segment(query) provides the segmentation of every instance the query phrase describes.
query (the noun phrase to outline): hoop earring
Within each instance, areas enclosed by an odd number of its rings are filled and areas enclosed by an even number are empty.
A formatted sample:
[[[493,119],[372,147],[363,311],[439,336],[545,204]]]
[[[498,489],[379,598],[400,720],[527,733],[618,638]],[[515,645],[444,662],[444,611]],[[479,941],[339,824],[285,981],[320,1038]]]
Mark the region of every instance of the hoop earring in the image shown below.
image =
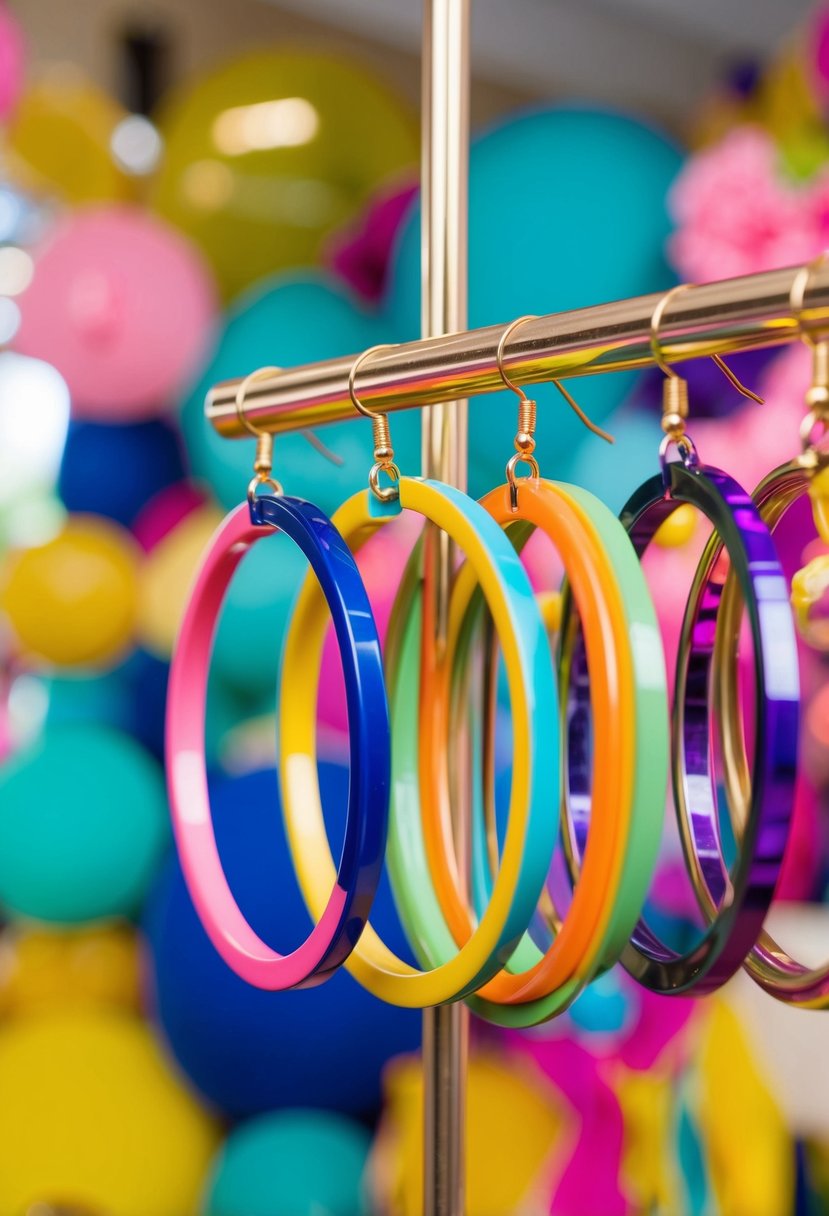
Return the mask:
[[[244,422],[257,439],[257,452],[246,502],[229,513],[208,545],[185,613],[171,665],[166,722],[168,786],[175,836],[187,885],[200,918],[217,951],[239,976],[257,987],[274,990],[312,986],[329,977],[350,953],[367,919],[380,878],[387,831],[390,758],[388,710],[379,637],[365,589],[354,559],[334,525],[318,508],[300,499],[286,496],[271,475],[272,437]],[[350,737],[351,771],[342,854],[316,923],[306,941],[284,956],[265,943],[247,922],[230,889],[221,864],[212,823],[204,753],[205,706],[211,651],[223,599],[236,568],[249,547],[278,531],[289,537],[308,558],[333,618],[345,676]],[[265,369],[242,382],[236,406],[244,420],[244,392],[253,379],[274,369]]]
[[[527,577],[510,543],[489,515],[465,494],[441,483],[397,475],[395,500],[381,498],[374,486],[351,497],[333,518],[354,550],[402,510],[412,510],[448,533],[477,573],[497,625],[505,655],[513,711],[520,739],[516,747],[514,783],[503,863],[489,906],[474,932],[459,949],[446,934],[441,955],[432,961],[430,970],[419,971],[394,955],[369,924],[345,966],[361,984],[380,998],[400,1006],[421,1007],[459,999],[471,994],[503,966],[523,933],[542,891],[555,836],[555,824],[536,792],[558,787],[559,757],[557,742],[558,698],[542,622]],[[314,579],[305,580],[286,640],[282,687],[294,687],[301,678],[302,690],[292,714],[280,717],[281,767],[289,841],[303,894],[313,914],[320,908],[334,868],[321,811],[315,761],[315,706],[325,620],[319,590]],[[412,823],[420,814],[416,777],[407,785],[393,756],[393,815],[398,822]],[[381,462],[376,449],[390,450],[390,440],[375,429],[375,465]]]
[[[694,444],[685,433],[688,385],[671,368],[663,400],[662,471],[633,494],[620,515],[641,557],[660,524],[682,503],[689,503],[704,512],[728,554],[748,612],[755,652],[757,741],[751,799],[740,853],[730,874],[724,868],[717,813],[716,791],[710,784],[708,719],[705,686],[722,586],[708,562],[698,567],[683,621],[684,646],[680,646],[674,696],[673,783],[685,858],[692,880],[705,873],[718,897],[716,911],[697,946],[683,954],[668,948],[642,920],[622,956],[623,965],[644,985],[663,994],[704,993],[715,990],[736,972],[756,941],[771,902],[784,851],[789,822],[796,762],[799,695],[793,631],[787,606],[783,573],[771,535],[750,496],[726,473],[700,463]],[[666,368],[658,343],[658,323],[675,289],[660,300],[652,326],[652,341],[659,365]],[[672,443],[681,455],[678,461],[667,460]]]

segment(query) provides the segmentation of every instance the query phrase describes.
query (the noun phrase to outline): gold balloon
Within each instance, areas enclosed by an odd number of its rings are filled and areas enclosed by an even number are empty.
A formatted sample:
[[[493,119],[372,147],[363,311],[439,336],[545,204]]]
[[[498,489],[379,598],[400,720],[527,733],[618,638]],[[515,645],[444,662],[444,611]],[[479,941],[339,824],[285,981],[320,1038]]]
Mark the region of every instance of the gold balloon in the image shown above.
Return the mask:
[[[514,1216],[518,1212],[546,1211],[552,1187],[572,1146],[564,1131],[564,1119],[554,1090],[538,1079],[531,1064],[480,1051],[470,1057],[467,1096],[466,1152],[467,1166],[467,1211],[470,1216]],[[386,1108],[371,1159],[370,1172],[377,1208],[393,1216],[419,1216],[423,1211],[422,1122],[422,1074],[418,1057],[405,1057],[392,1062],[386,1072]]]
[[[150,1026],[124,1014],[74,1012],[12,1021],[0,1033],[0,1213],[28,1212],[38,1204],[116,1216],[195,1216],[209,1165],[220,1138],[218,1127],[172,1071]]]
[[[0,612],[4,612],[23,653],[60,666],[105,665],[118,659],[132,643],[136,607],[138,549],[130,534],[121,526],[96,515],[71,515],[60,533],[49,542],[10,555],[0,571]]]
[[[137,930],[125,924],[80,929],[56,931],[32,927],[7,927],[0,939],[0,1011],[7,1017],[19,1017],[48,1012],[90,1009],[109,1009],[137,1013],[141,1005],[141,965]]]
[[[11,172],[21,185],[54,195],[72,205],[95,201],[131,199],[136,195],[136,182],[119,167],[110,148],[115,129],[127,114],[117,103],[70,65],[61,65],[44,71],[24,92],[8,132]]]
[[[232,60],[174,96],[157,116],[166,149],[151,201],[159,212],[198,242],[212,264],[227,299],[254,281],[277,270],[317,263],[326,236],[357,215],[378,186],[416,167],[419,143],[413,114],[398,97],[358,65],[321,53],[269,49]]]

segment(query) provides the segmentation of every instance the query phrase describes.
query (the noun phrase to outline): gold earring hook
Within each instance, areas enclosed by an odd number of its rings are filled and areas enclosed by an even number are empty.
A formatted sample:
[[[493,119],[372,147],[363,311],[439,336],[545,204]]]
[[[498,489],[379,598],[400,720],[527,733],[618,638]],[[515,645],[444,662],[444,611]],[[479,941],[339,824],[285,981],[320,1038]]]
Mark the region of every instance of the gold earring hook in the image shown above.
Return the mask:
[[[500,376],[506,387],[519,396],[522,402],[529,401],[522,388],[509,378],[503,366],[506,341],[513,330],[519,325],[531,320],[538,319],[533,315],[527,315],[518,318],[509,324],[502,333],[496,353],[496,362]],[[593,422],[558,378],[550,376],[550,380],[581,421],[590,431],[611,444],[615,442],[614,437]]]
[[[825,467],[829,461],[829,456],[818,447],[829,432],[829,339],[824,338],[816,340],[811,333],[803,328],[806,294],[814,273],[825,263],[829,254],[825,251],[800,269],[793,280],[790,296],[790,306],[796,317],[796,321],[801,339],[812,351],[812,374],[810,386],[805,395],[805,402],[808,411],[801,424],[800,435],[802,448],[801,463],[813,471]],[[816,435],[816,427],[820,427],[821,433]]]
[[[514,439],[515,452],[508,461],[506,467],[506,476],[510,491],[512,509],[517,510],[517,489],[516,468],[522,463],[527,465],[531,471],[531,476],[537,479],[540,475],[539,465],[533,453],[536,445],[535,434],[537,415],[537,404],[535,400],[528,397],[522,388],[509,379],[503,367],[503,359],[506,342],[513,331],[521,324],[535,318],[529,315],[516,319],[506,326],[501,335],[496,352],[496,364],[503,383],[519,397],[517,430]]]
[[[536,319],[535,315],[526,315],[515,319],[505,327],[501,334],[496,351],[496,363],[499,374],[505,386],[519,397],[518,427],[514,440],[516,451],[507,463],[507,475],[513,508],[517,506],[517,488],[515,470],[519,464],[526,463],[530,468],[534,477],[539,477],[539,466],[533,454],[536,445],[534,435],[537,418],[537,402],[531,398],[507,375],[503,363],[506,344],[513,331],[523,323]],[[561,382],[552,376],[551,381],[580,420],[590,431],[611,444],[615,442],[614,437],[592,421]]]
[[[665,437],[660,449],[660,455],[664,463],[670,443],[675,443],[686,463],[695,463],[697,459],[696,449],[691,439],[686,433],[685,425],[689,414],[688,383],[667,361],[662,350],[660,332],[667,306],[676,295],[688,288],[691,284],[678,284],[665,293],[658,301],[651,316],[650,327],[650,346],[656,365],[664,373],[662,415],[661,424]],[[710,357],[732,385],[741,395],[759,404],[763,404],[763,399],[741,382],[720,356],[715,354]]]
[[[688,288],[692,284],[678,284],[665,293],[657,303],[651,316],[650,331],[650,343],[655,362],[662,372],[676,387],[670,391],[675,398],[678,407],[685,396],[685,412],[682,419],[687,418],[687,381],[665,360],[660,341],[660,331],[666,307],[676,295]],[[763,404],[763,398],[744,384],[718,354],[714,354],[710,357],[729,382],[742,396],[759,404]]]
[[[360,367],[368,357],[380,351],[389,349],[388,344],[371,346],[355,360],[350,370],[348,380],[348,390],[351,401],[357,411],[371,420],[373,429],[374,463],[369,473],[369,485],[376,498],[381,502],[387,503],[396,500],[399,496],[397,485],[381,486],[379,478],[381,473],[386,473],[394,483],[399,482],[400,472],[394,461],[394,452],[391,441],[389,420],[386,414],[368,409],[359,399],[356,392],[356,376]]]
[[[266,379],[284,369],[274,366],[267,366],[256,370],[243,379],[238,386],[235,398],[236,414],[240,424],[258,441],[254,461],[254,470],[255,476],[248,488],[248,497],[258,486],[267,484],[274,488],[274,493],[282,493],[283,489],[280,482],[271,476],[273,457],[273,435],[256,427],[250,420],[244,408],[245,399],[250,385],[261,379]],[[342,466],[343,462],[342,458],[332,451],[309,429],[302,429],[301,434],[319,453],[336,466]]]
[[[275,495],[283,494],[282,484],[272,477],[273,457],[273,435],[256,427],[247,416],[244,408],[245,398],[250,386],[258,380],[270,377],[282,369],[269,366],[254,370],[239,383],[235,398],[236,415],[240,423],[257,441],[253,465],[254,475],[248,485],[247,494],[249,501],[253,501],[259,488],[269,486]]]

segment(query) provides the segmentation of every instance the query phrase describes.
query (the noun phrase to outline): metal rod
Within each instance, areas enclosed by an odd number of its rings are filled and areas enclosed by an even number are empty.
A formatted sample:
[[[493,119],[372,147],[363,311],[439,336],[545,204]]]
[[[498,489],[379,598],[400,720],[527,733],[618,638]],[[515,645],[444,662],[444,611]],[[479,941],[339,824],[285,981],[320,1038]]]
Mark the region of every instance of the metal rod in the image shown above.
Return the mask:
[[[655,363],[649,341],[651,315],[660,298],[659,293],[563,313],[546,315],[522,325],[506,347],[504,364],[512,380],[526,386],[553,378],[644,368]],[[670,363],[701,356],[782,344],[799,337],[798,320],[789,302],[792,286],[801,266],[690,287],[671,300],[660,327],[660,343]],[[359,393],[368,406],[390,411],[434,405],[504,388],[496,366],[496,351],[502,325],[399,345],[376,355],[359,370]],[[346,385],[355,353],[337,359],[290,369],[252,385],[246,396],[246,412],[255,426],[279,433],[339,421],[355,416]],[[206,415],[220,434],[231,438],[247,435],[236,416],[235,397],[239,380],[218,383],[207,396]],[[815,268],[806,295],[803,326],[816,336],[829,332],[829,262]]]
[[[422,83],[421,333],[426,337],[464,329],[467,323],[467,229],[469,45],[469,0],[424,0]],[[469,1012],[461,1002],[424,1011],[422,1049],[424,1104],[424,1216],[464,1216],[465,1094]],[[422,417],[422,473],[465,489],[467,478],[466,402],[456,401],[437,406]],[[453,558],[447,535],[429,527],[424,538],[422,662],[430,664],[445,642]],[[461,872],[465,872],[464,855],[468,827],[465,791],[461,788],[453,806]]]

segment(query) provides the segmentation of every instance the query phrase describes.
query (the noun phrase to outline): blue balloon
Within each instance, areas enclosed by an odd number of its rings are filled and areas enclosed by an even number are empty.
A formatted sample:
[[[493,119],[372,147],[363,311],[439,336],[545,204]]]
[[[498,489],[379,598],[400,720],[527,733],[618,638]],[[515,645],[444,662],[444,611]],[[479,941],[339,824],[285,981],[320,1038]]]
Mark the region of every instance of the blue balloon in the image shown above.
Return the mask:
[[[58,491],[68,511],[101,514],[129,527],[145,504],[162,489],[184,477],[184,463],[178,433],[168,422],[156,420],[120,425],[81,421],[70,423],[59,476]]]
[[[576,308],[667,288],[674,280],[663,252],[671,228],[665,197],[682,161],[680,151],[661,132],[625,115],[598,108],[558,106],[521,114],[484,134],[473,143],[470,155],[469,325],[475,327],[508,322],[517,316]],[[470,409],[470,492],[478,495],[502,480],[516,425],[515,397],[502,392],[476,400]],[[420,307],[420,211],[416,206],[399,236],[386,305],[393,328],[405,340],[418,336]],[[544,475],[559,477],[563,455],[582,440],[583,426],[553,388],[544,386],[538,392],[540,403],[537,453]],[[570,388],[588,414],[600,422],[630,390],[631,376],[582,377]]]
[[[271,994],[248,986],[220,959],[201,926],[188,895],[178,861],[174,857],[162,875],[147,907],[146,927],[151,947],[155,1013],[179,1065],[207,1099],[233,1118],[275,1109],[298,1106],[329,1109],[360,1117],[374,1114],[380,1104],[380,1070],[391,1056],[418,1048],[420,1037],[419,1013],[387,1006],[366,992],[344,970],[316,989]],[[210,787],[216,833],[225,871],[242,910],[258,933],[276,948],[286,950],[306,936],[312,926],[296,883],[279,812],[275,773],[262,771],[239,777],[213,779]],[[342,765],[320,764],[323,803],[333,849],[341,842],[348,775]],[[384,877],[371,919],[393,950],[412,960]]]
[[[243,295],[231,308],[209,363],[183,405],[181,419],[195,475],[209,483],[221,503],[228,509],[240,503],[251,476],[254,447],[253,440],[230,441],[220,438],[204,418],[204,396],[216,381],[243,376],[263,365],[296,365],[359,352],[372,345],[396,340],[390,323],[368,312],[333,279],[310,271],[302,276],[279,276]],[[330,514],[352,493],[366,485],[372,459],[371,424],[365,419],[322,427],[316,435],[343,463],[334,465],[299,433],[276,438],[274,473],[284,483],[286,492],[312,500]],[[395,418],[392,437],[403,471],[419,473],[419,415],[413,411]]]

